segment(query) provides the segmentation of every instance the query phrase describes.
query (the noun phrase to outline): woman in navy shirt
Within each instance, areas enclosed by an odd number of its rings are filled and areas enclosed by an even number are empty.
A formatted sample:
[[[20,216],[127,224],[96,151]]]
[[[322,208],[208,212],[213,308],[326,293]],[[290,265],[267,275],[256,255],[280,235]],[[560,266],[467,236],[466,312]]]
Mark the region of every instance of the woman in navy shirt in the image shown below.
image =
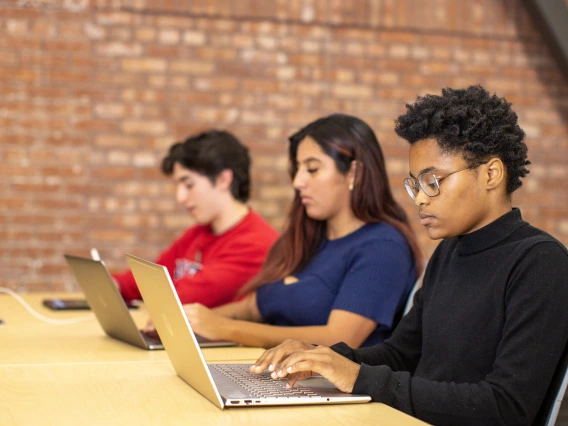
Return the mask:
[[[273,246],[260,273],[245,288],[246,295],[239,301],[211,310],[197,303],[183,306],[193,327],[198,334],[211,339],[227,339],[251,346],[272,347],[292,338],[324,345],[344,341],[355,347],[376,344],[388,337],[401,316],[408,295],[420,271],[421,257],[417,242],[402,209],[392,197],[382,152],[373,130],[358,118],[336,114],[314,121],[290,137],[289,157],[295,195],[285,231]]]

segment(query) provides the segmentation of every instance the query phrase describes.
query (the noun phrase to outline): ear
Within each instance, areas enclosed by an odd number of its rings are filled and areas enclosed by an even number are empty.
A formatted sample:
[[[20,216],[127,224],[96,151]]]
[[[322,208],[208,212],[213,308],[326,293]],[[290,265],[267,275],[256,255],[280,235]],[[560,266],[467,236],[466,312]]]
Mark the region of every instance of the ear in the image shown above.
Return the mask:
[[[350,168],[347,174],[347,178],[349,185],[350,190],[352,190],[354,186],[358,184],[359,183],[361,179],[360,179],[362,171],[362,166],[361,162],[353,160],[351,163]]]
[[[221,190],[226,191],[230,191],[230,189],[232,182],[233,178],[233,174],[232,170],[228,169],[225,169],[219,173],[215,180],[215,186]]]
[[[489,190],[493,190],[499,187],[503,184],[506,184],[506,170],[504,165],[501,159],[497,158],[491,158],[486,165],[486,188]]]

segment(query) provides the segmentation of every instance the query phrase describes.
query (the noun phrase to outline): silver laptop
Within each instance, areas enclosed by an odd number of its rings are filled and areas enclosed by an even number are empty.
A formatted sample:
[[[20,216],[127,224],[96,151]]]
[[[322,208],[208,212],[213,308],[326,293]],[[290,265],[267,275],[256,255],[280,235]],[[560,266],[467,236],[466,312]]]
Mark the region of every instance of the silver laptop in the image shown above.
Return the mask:
[[[116,339],[147,350],[160,350],[164,348],[158,336],[145,334],[137,327],[129,311],[123,298],[118,290],[103,261],[73,256],[65,254],[65,258],[72,270],[78,283],[82,290],[89,305],[94,312],[101,326],[107,335]],[[236,342],[220,341],[212,341],[199,336],[198,340],[201,347],[235,346]]]
[[[271,405],[294,405],[313,404],[362,403],[371,401],[370,396],[343,393],[328,381],[321,377],[317,377],[304,380],[294,388],[286,390],[286,379],[273,380],[267,372],[257,375],[249,372],[250,364],[206,364],[202,353],[178,297],[167,268],[127,254],[127,259],[151,317],[177,374],[187,383],[219,408]]]

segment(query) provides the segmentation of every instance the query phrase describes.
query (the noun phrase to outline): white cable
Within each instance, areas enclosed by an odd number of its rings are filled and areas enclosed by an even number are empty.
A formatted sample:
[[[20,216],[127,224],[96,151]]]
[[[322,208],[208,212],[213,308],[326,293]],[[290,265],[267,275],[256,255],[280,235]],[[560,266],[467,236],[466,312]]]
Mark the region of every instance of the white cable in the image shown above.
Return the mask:
[[[65,325],[79,323],[85,321],[95,319],[93,314],[70,319],[53,319],[46,316],[34,310],[20,295],[8,288],[0,287],[0,293],[4,293],[8,294],[12,296],[19,302],[23,305],[25,309],[29,312],[35,317],[40,320],[47,323],[57,325]]]

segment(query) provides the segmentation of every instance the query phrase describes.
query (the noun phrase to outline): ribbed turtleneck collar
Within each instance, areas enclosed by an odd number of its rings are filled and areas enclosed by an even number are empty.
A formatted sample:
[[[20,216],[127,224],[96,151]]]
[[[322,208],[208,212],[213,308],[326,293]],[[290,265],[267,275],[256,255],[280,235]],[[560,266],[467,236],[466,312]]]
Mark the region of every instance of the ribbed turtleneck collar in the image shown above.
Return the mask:
[[[474,232],[464,235],[458,237],[458,248],[460,255],[467,255],[483,251],[493,246],[506,238],[521,227],[527,225],[523,220],[519,208],[513,208],[513,209],[493,222]]]

